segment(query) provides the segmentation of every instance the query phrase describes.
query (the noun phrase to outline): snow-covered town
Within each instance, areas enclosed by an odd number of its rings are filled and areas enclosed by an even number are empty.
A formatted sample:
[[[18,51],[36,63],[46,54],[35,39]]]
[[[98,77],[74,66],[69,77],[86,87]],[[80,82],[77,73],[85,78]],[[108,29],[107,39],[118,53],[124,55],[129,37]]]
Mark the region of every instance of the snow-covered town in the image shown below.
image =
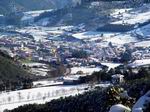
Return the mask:
[[[120,73],[115,74],[113,70],[117,68],[117,67],[125,73],[126,68],[132,68],[126,71],[128,72],[132,69],[134,74],[138,74],[140,70],[140,67],[149,67],[150,63],[150,3],[145,3],[136,7],[128,7],[114,8],[110,10],[110,14],[106,14],[105,16],[110,19],[109,23],[103,24],[102,23],[94,28],[90,28],[91,23],[87,25],[83,20],[80,24],[65,24],[65,21],[73,21],[73,12],[67,13],[66,9],[62,10],[66,6],[59,8],[54,8],[42,10],[28,11],[24,11],[21,15],[19,27],[14,25],[0,25],[0,51],[9,56],[21,68],[28,72],[32,77],[32,83],[24,88],[22,83],[14,89],[13,87],[1,87],[0,94],[0,112],[4,112],[10,110],[29,104],[45,104],[45,103],[55,99],[64,98],[70,96],[74,96],[95,90],[94,88],[99,88],[106,89],[115,85],[121,84],[130,77]],[[149,92],[147,93],[139,98],[132,108],[129,108],[121,104],[114,105],[111,107],[109,112],[122,112],[121,109],[131,112],[144,112],[143,109],[146,102],[150,103]],[[100,71],[105,71],[108,75],[113,74],[110,80],[109,76],[101,77],[102,82],[93,78],[91,81],[90,77],[94,77],[93,73],[104,73]],[[95,1],[90,4],[89,9],[95,7],[101,6],[101,3]],[[51,22],[56,22],[58,15],[58,17],[65,13],[66,15],[55,25]],[[72,6],[73,7],[80,5],[82,0],[78,0],[76,3],[74,0]],[[123,98],[127,96],[128,99],[131,99],[126,92],[126,95],[123,94]],[[4,15],[0,15],[0,19],[4,20]],[[93,21],[98,20],[95,17]],[[67,0],[66,0],[65,4],[67,4]]]

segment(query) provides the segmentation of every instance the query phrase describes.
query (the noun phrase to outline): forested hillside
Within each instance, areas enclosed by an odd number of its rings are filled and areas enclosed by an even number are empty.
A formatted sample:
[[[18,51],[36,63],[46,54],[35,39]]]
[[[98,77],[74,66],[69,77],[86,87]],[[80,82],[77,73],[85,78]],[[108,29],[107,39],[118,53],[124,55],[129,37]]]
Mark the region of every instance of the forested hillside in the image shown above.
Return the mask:
[[[24,11],[37,10],[52,9],[58,9],[62,8],[66,6],[70,6],[72,4],[76,3],[77,1],[81,1],[79,0],[76,1],[72,0],[0,0],[0,14],[7,14],[14,11],[14,10],[19,11]]]
[[[47,0],[1,0],[0,3],[0,13],[2,14],[6,14],[12,12],[13,12],[13,10],[21,11],[22,10],[27,10],[25,11],[29,10],[44,9],[51,8],[52,4]]]
[[[30,86],[31,84],[31,79],[29,74],[18,65],[17,64],[13,59],[4,53],[0,51],[0,91],[7,90],[11,90],[25,88],[29,88],[26,86]]]

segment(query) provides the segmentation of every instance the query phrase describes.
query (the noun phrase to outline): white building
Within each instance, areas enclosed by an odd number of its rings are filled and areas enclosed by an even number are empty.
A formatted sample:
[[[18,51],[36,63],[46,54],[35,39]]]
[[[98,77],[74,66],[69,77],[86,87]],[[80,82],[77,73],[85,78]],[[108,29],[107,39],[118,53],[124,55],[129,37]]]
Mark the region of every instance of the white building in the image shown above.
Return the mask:
[[[112,83],[115,84],[119,84],[124,82],[124,75],[118,74],[114,74],[116,75],[112,75]]]

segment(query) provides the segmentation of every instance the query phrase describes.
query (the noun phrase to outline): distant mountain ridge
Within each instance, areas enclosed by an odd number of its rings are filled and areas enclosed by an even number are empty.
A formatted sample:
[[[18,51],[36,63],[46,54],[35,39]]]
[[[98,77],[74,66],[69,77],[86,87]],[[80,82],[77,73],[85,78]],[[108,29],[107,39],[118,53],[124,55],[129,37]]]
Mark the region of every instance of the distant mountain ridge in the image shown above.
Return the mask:
[[[61,8],[71,6],[81,2],[81,0],[0,0],[0,14],[5,14],[15,11],[20,11],[25,10],[23,11],[36,10],[52,9],[54,9]]]
[[[79,4],[86,2],[89,2],[87,3],[94,1],[108,1],[106,2],[111,1],[127,1],[125,0],[0,0],[0,14],[5,14],[15,11],[13,10],[21,11],[21,10],[25,11],[38,10],[53,9],[59,9],[64,7],[68,7]],[[135,3],[141,1],[139,2],[143,1],[146,2],[150,2],[150,0],[136,0],[138,1],[132,1],[135,2]]]

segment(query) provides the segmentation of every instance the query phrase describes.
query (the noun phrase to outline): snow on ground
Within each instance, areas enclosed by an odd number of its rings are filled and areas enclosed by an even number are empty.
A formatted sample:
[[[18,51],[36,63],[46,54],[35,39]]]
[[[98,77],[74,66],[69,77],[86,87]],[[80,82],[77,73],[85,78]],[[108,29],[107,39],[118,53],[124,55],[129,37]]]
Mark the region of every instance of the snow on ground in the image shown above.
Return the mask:
[[[48,73],[50,70],[49,66],[47,65],[46,64],[33,62],[34,63],[22,63],[22,65],[24,65],[28,67],[30,67],[31,73],[35,74],[37,76],[44,76],[48,75]]]
[[[147,25],[142,27],[137,29],[136,31],[135,29],[135,33],[140,36],[148,38],[150,38],[150,24]]]
[[[44,31],[39,30],[35,29],[32,29],[27,32],[29,33],[33,36],[36,41],[43,40],[49,35]]]
[[[73,34],[74,37],[80,39],[86,40],[88,41],[92,41],[101,40],[101,42],[110,42],[113,44],[118,45],[124,45],[124,44],[137,42],[139,40],[134,36],[132,36],[134,32],[135,33],[138,35],[145,37],[150,37],[150,25],[147,25],[143,27],[135,30],[136,31],[124,33],[103,32],[101,32],[90,31],[79,33]],[[142,23],[146,22],[150,20],[150,4],[147,4],[135,9],[115,9],[111,16],[112,16],[119,19],[119,21],[116,21],[112,23],[114,24],[133,24]],[[106,46],[107,43],[105,43]]]
[[[79,71],[81,71],[85,74],[89,74],[90,76],[94,71],[97,72],[95,71],[100,71],[102,69],[98,67],[94,68],[88,67],[74,67],[72,68],[71,69],[71,74],[75,74]]]
[[[90,31],[81,33],[73,34],[74,37],[80,39],[91,41],[95,41],[100,39],[102,43],[103,42],[106,42],[104,43],[108,45],[107,43],[111,42],[113,44],[118,45],[122,45],[127,43],[136,42],[137,40],[137,38],[132,36],[131,36],[130,32],[126,33],[121,33],[105,32],[99,32]]]
[[[112,86],[114,85],[109,82],[103,82],[105,83],[95,84],[94,87],[101,87],[106,88],[110,86]]]
[[[89,31],[87,32],[85,32],[74,34],[73,33],[73,37],[80,39],[90,39],[92,37],[99,37],[103,34],[99,32]]]
[[[50,70],[46,69],[36,68],[31,68],[31,73],[36,75],[37,76],[47,76],[48,75],[48,71]]]
[[[0,14],[0,17],[4,17],[4,15]]]
[[[119,67],[117,66],[121,65],[121,63],[100,63],[103,65],[107,66],[109,70],[112,68]]]
[[[143,59],[141,60],[136,60],[133,62],[129,64],[128,65],[128,66],[133,67],[137,67],[146,65],[150,65],[150,59]]]
[[[146,41],[142,41],[134,43],[134,46],[137,47],[150,47],[150,41],[148,40]]]
[[[126,33],[122,33],[106,32],[100,32],[92,31],[88,31],[86,32],[78,33],[71,35],[74,37],[78,39],[80,39],[86,41],[95,42],[93,41],[101,40],[101,43],[107,44],[107,46],[109,42],[110,42],[116,45],[121,45],[132,42],[136,42],[137,40],[137,38],[132,36],[130,32]],[[34,27],[26,27],[22,29],[19,29],[17,30],[18,32],[27,33],[33,36],[36,41],[42,40],[42,41],[46,40],[46,38],[50,35],[62,35],[66,32],[63,30],[68,30],[74,28],[73,26],[69,26],[55,27],[40,27],[36,26]]]
[[[111,14],[109,15],[116,18],[118,18],[119,16],[122,17],[120,16],[128,11],[133,10],[130,8],[126,9],[113,9]]]
[[[65,30],[74,28],[74,26],[60,26],[58,27],[49,27],[48,30],[52,30],[52,31],[60,29],[58,30]]]
[[[118,21],[112,22],[112,24],[124,24],[122,23],[127,24],[132,24],[143,23],[149,20],[150,20],[150,15],[149,17],[150,13],[150,4],[146,4],[148,5],[144,5],[138,8],[130,10],[131,11],[126,11],[125,13],[119,14],[117,14],[119,15],[115,17],[121,19]]]
[[[17,91],[15,91],[3,93],[0,94],[0,112],[3,112],[4,109],[13,109],[18,107],[19,106],[26,104],[30,104],[37,103],[39,104],[44,103],[53,99],[54,99],[66,96],[73,95],[84,92],[86,90],[83,90],[89,86],[87,85],[70,86],[66,86],[62,85],[64,86],[57,86],[45,87],[29,89]]]
[[[34,63],[22,63],[22,65],[25,65],[29,67],[37,66],[38,67],[42,67],[46,66],[46,64],[33,62]]]
[[[15,30],[21,33],[26,33],[32,35],[36,41],[42,40],[43,42],[48,35],[48,33],[41,28],[43,27],[39,27],[35,26],[36,27],[32,26],[34,27],[27,27],[20,29]]]
[[[30,11],[24,12],[24,15],[21,20],[23,21],[32,20],[36,17],[45,12],[51,12],[52,10],[64,8],[64,7],[69,5],[70,6],[76,6],[76,5],[81,3],[81,0],[62,0],[64,1],[56,0],[50,0],[49,2],[53,5],[54,5],[55,8],[54,9],[42,10]]]
[[[93,43],[97,46],[102,47],[108,47],[109,43],[110,42],[103,41],[99,43]]]
[[[67,26],[53,27],[49,27],[35,26],[28,26],[30,27],[25,27],[21,29],[19,29],[15,30],[21,33],[26,33],[32,35],[36,41],[43,40],[41,41],[46,41],[46,38],[51,35],[55,35],[53,36],[57,35],[60,36],[58,35],[62,35],[66,32],[63,30],[69,30],[75,27],[73,26]],[[43,24],[45,24],[44,22]]]
[[[68,81],[79,80],[80,76],[86,76],[84,75],[68,75],[70,76],[65,76],[64,75],[63,80]]]
[[[34,81],[33,83],[33,87],[37,87],[48,86],[58,85],[62,85],[64,83],[60,81],[58,82],[59,81],[54,81],[44,80],[42,81]]]
[[[108,37],[104,39],[104,41],[111,42],[113,44],[121,45],[133,42],[136,42],[137,41],[136,37],[134,37],[129,34],[125,34],[127,33],[123,34],[119,34],[115,36],[111,37]]]
[[[52,31],[47,31],[48,33],[58,35],[64,34],[64,31],[60,30],[53,30],[55,31],[50,30]]]
[[[66,97],[72,95],[81,94],[86,91],[88,91],[84,89],[89,88],[89,90],[91,86],[87,84],[84,84],[80,85],[72,85],[64,86],[66,85],[54,86],[47,87],[35,88],[29,89],[16,91],[6,92],[0,93],[0,112],[2,112],[6,109],[8,109],[10,110],[26,104],[35,104],[33,103],[39,104],[43,104],[54,99],[57,99],[61,97]],[[98,84],[93,87],[107,87],[112,85],[109,83],[101,83],[103,84]],[[46,82],[41,82],[46,84],[48,83]],[[36,83],[35,81],[36,85],[38,82]]]
[[[47,26],[49,23],[49,18],[45,18],[40,20],[36,23],[36,24],[40,26]]]
[[[31,11],[30,11],[22,13],[25,15],[20,19],[23,21],[27,20],[31,20],[43,13],[45,12],[49,12],[53,10],[51,9],[47,10],[43,10]]]

